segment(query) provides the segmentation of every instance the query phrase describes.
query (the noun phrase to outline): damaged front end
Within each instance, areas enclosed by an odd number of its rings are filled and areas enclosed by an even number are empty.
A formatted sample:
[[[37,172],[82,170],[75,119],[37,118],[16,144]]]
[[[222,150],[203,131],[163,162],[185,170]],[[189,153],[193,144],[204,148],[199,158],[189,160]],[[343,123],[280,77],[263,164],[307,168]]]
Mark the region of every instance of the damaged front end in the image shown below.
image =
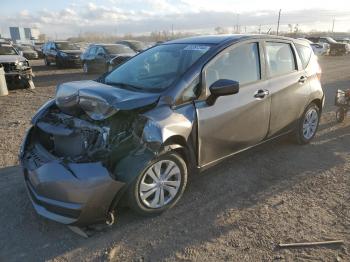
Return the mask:
[[[23,61],[6,62],[2,62],[0,58],[0,63],[4,68],[6,81],[7,83],[10,87],[15,86],[19,84],[24,87],[28,87],[30,84],[28,83],[32,80],[33,76],[32,68],[29,66],[29,62],[25,60]]]
[[[142,137],[143,128],[147,120],[142,116],[143,112],[154,106],[155,98],[152,103],[140,105],[135,101],[128,107],[125,101],[115,97],[107,101],[99,94],[89,89],[70,92],[71,88],[65,87],[62,90],[58,89],[55,100],[51,100],[41,108],[31,121],[33,125],[27,133],[20,150],[20,158],[29,195],[36,210],[40,215],[64,224],[75,225],[85,225],[105,221],[108,214],[116,205],[128,185],[155,156],[155,152],[143,142]],[[122,111],[116,107],[117,101],[121,103]],[[102,88],[96,92],[101,92]]]

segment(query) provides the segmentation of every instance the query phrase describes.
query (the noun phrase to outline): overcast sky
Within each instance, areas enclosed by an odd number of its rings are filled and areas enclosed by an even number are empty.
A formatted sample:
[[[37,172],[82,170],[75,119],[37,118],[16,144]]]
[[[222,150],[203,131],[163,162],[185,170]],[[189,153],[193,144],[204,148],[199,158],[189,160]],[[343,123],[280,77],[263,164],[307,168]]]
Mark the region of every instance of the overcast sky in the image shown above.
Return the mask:
[[[260,24],[263,32],[267,31],[270,27],[276,31],[278,11],[282,8],[281,24],[284,31],[288,30],[288,24],[299,24],[299,28],[304,31],[315,30],[331,31],[333,18],[335,21],[335,31],[350,32],[350,0],[315,1],[301,0],[288,1],[266,0],[145,0],[98,0],[94,1],[72,0],[45,1],[41,0],[10,0],[1,3],[0,16],[0,34],[7,36],[9,26],[26,26],[38,27],[41,32],[51,37],[65,38],[87,32],[98,32],[106,34],[123,34],[127,33],[138,34],[162,30],[170,30],[173,26],[175,31],[194,31],[212,33],[217,26],[232,28],[238,23],[243,32],[257,30]]]

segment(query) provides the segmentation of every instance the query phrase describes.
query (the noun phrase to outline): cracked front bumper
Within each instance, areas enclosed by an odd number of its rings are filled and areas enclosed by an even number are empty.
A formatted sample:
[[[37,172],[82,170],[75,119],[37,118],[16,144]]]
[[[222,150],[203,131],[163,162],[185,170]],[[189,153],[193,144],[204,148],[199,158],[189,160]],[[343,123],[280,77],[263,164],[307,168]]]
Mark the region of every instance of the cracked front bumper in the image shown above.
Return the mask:
[[[106,168],[100,162],[88,163],[63,163],[57,159],[53,159],[51,154],[39,145],[34,145],[26,146],[28,138],[26,138],[21,149],[20,160],[24,175],[26,186],[32,203],[37,213],[44,217],[64,224],[81,226],[105,221],[113,200],[117,194],[124,185],[124,183],[113,179]]]

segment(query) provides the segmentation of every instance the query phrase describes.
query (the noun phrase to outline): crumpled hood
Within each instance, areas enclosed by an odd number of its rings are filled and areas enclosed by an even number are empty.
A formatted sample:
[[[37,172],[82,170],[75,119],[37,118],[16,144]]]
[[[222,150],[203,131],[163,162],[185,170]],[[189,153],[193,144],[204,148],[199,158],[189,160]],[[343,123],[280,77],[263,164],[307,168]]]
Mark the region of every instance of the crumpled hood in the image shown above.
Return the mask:
[[[71,112],[77,108],[80,100],[84,99],[85,101],[91,99],[91,101],[96,100],[96,99],[104,102],[116,110],[131,110],[143,107],[155,103],[159,98],[159,94],[138,92],[128,90],[108,85],[94,81],[90,80],[86,81],[75,81],[62,84],[57,87],[56,96],[56,105],[63,111],[67,113]]]
[[[18,55],[0,55],[0,63],[9,63],[13,62],[13,63],[21,61],[25,61],[27,60],[23,57]]]

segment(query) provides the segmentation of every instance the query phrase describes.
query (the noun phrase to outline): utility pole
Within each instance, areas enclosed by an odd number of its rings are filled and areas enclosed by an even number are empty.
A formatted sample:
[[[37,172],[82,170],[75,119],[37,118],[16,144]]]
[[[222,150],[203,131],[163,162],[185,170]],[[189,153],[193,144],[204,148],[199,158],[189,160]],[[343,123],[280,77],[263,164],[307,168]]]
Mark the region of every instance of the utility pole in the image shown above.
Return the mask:
[[[278,18],[277,31],[277,35],[279,35],[279,30],[280,22],[281,10],[280,8]]]
[[[172,40],[174,37],[174,25],[172,23]]]
[[[236,27],[235,31],[237,31],[234,33],[240,33],[239,17],[239,14],[237,14],[236,17]]]
[[[332,33],[334,33],[335,19],[333,17],[332,28]]]
[[[261,33],[261,23],[259,26],[259,30],[258,31],[260,35]]]

